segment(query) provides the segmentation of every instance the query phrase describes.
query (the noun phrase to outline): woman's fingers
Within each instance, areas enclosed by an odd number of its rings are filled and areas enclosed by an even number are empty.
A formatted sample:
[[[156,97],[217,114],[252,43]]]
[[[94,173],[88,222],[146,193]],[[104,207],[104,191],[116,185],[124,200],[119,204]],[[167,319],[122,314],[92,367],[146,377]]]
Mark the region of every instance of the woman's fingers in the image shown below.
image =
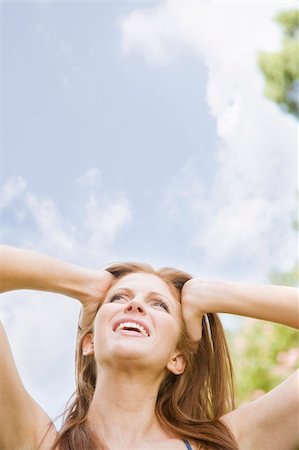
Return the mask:
[[[182,297],[181,301],[182,305],[183,318],[185,323],[188,334],[193,342],[199,342],[202,336],[202,323],[204,312],[200,307],[202,306],[201,297],[198,286],[198,280],[192,279],[185,283],[182,290]]]
[[[79,322],[79,328],[83,328],[91,324],[100,305],[104,299],[113,282],[115,278],[112,274],[107,271],[103,269],[103,270],[96,271],[93,275],[92,281],[89,286],[88,293],[85,297],[80,299],[82,306],[80,313]]]
[[[103,269],[101,270],[93,270],[87,275],[86,282],[87,283],[86,294],[79,299],[83,306],[83,307],[88,306],[93,303],[97,303],[102,300],[111,286],[115,278],[111,273]]]
[[[187,332],[190,338],[193,342],[199,342],[202,336],[202,325],[203,315],[201,314],[196,313],[188,308],[187,304],[185,308],[183,305],[183,318],[186,325]]]

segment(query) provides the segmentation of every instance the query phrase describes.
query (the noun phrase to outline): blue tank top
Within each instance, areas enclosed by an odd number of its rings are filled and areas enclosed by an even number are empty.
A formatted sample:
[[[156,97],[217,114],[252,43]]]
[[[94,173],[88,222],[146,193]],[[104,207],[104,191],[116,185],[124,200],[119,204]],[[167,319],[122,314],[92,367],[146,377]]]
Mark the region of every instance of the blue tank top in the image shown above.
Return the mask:
[[[183,441],[185,444],[187,448],[187,450],[192,450],[192,449],[188,441],[184,439],[183,440]]]

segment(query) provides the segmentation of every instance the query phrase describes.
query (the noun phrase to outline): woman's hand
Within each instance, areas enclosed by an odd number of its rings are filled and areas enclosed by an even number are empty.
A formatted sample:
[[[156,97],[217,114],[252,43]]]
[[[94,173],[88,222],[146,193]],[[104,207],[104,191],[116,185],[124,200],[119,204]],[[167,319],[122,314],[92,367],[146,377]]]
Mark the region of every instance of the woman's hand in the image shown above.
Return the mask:
[[[88,325],[93,318],[99,306],[99,304],[104,298],[112,283],[115,278],[112,274],[102,268],[101,270],[89,270],[86,275],[87,275],[86,284],[86,292],[78,298],[82,305],[82,309],[80,313],[79,322],[79,328],[82,329],[87,325]]]
[[[182,290],[181,299],[183,318],[186,325],[187,331],[189,336],[194,343],[199,342],[202,336],[202,325],[203,313],[201,309],[199,308],[200,298],[198,294],[198,285],[195,279],[191,279],[185,283]]]
[[[204,314],[211,312],[216,312],[217,307],[216,306],[215,299],[219,296],[218,292],[220,283],[215,281],[206,280],[198,278],[193,278],[185,283],[182,290],[182,296],[181,300],[183,313],[183,318],[185,322],[188,334],[193,342],[199,342],[202,336],[202,322]]]

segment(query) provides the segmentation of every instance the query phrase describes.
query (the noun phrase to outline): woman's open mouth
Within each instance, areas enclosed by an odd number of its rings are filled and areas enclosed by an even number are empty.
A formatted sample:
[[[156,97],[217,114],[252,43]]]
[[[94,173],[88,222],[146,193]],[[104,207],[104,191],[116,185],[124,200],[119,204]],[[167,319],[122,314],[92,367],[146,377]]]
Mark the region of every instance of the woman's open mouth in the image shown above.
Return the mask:
[[[136,322],[127,321],[124,321],[119,324],[114,331],[118,333],[124,334],[129,336],[148,337],[149,337],[149,334],[145,328],[140,324]]]
[[[139,337],[143,338],[147,336],[144,335],[139,331],[131,329],[122,329],[118,331],[115,332],[125,335],[130,336]]]

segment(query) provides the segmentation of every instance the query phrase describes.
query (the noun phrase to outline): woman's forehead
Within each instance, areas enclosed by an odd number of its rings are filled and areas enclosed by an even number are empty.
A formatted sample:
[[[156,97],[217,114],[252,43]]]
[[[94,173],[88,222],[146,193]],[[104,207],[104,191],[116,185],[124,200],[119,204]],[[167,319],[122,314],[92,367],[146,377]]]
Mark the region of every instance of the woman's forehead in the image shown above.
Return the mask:
[[[111,288],[111,290],[121,289],[122,287],[130,289],[134,291],[154,291],[163,295],[174,297],[173,293],[168,284],[157,275],[149,273],[138,272],[136,273],[128,274],[119,279],[117,279]]]

